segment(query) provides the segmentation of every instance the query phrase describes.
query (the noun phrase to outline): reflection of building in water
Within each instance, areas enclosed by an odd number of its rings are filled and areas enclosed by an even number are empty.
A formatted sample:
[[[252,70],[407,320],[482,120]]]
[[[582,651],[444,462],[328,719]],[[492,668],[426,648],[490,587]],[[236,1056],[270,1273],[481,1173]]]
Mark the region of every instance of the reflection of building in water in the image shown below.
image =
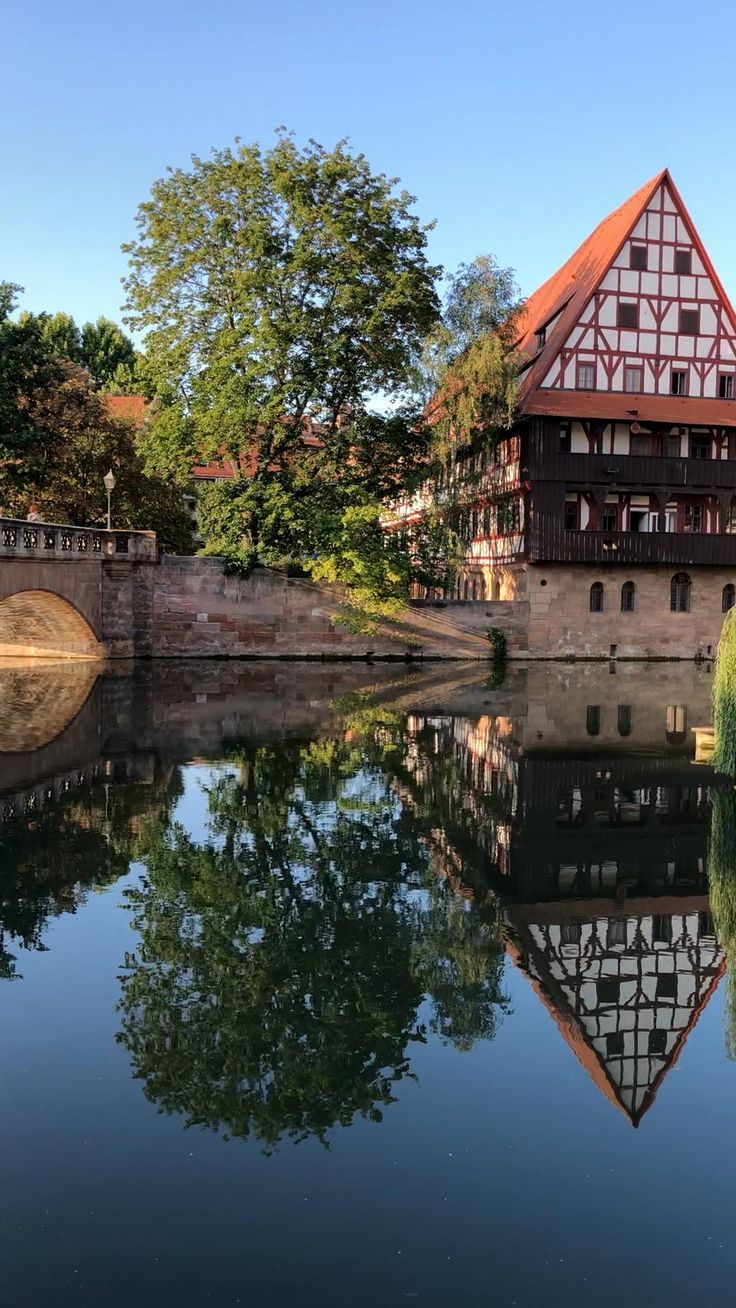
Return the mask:
[[[509,953],[528,976],[572,1049],[599,1089],[637,1125],[652,1104],[666,1072],[672,1067],[725,969],[724,951],[719,947],[705,897],[652,900],[623,910],[601,913],[601,905],[576,903],[572,915],[569,905],[509,907]]]
[[[535,755],[524,738],[524,723],[507,718],[416,718],[410,719],[402,785],[414,808],[435,813],[430,842],[437,870],[468,888],[492,887],[505,902],[508,953],[526,974],[566,1040],[599,1089],[638,1126],[723,974],[726,956],[716,940],[707,900],[707,850],[710,818],[709,787],[716,783],[711,769],[696,768],[681,756],[616,755],[588,757]]]

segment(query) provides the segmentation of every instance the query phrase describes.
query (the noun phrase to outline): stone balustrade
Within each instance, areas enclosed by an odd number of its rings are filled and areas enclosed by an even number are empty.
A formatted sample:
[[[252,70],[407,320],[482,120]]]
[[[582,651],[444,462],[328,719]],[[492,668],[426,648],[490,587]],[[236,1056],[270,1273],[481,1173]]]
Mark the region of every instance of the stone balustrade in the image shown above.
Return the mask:
[[[158,558],[155,532],[74,526],[0,517],[0,558],[42,558],[46,560],[58,559],[70,562],[87,558],[115,558],[134,561],[154,561]]]

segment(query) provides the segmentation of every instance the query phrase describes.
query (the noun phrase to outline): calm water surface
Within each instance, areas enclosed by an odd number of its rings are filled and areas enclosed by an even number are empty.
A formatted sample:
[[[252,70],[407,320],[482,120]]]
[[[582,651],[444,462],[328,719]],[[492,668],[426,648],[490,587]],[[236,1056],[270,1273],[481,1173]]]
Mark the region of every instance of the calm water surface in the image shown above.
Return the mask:
[[[690,665],[513,667],[499,686],[484,668],[181,664],[107,669],[13,664],[0,667],[0,1108],[2,1308],[86,1306],[305,1305],[723,1305],[736,1287],[736,1024],[727,950],[736,886],[736,812],[733,787],[692,759],[692,727],[710,721],[710,669]]]

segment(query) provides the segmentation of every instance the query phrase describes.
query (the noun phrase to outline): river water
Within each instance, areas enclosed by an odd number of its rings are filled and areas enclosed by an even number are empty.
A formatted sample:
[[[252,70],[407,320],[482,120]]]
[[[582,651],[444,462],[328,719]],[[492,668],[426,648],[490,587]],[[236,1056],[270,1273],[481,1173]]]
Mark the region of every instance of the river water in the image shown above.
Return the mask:
[[[711,669],[704,665],[539,665],[510,668],[503,680],[479,665],[161,664],[107,667],[13,663],[0,668],[0,1214],[2,1307],[272,1305],[366,1308],[375,1305],[704,1305],[729,1303],[736,1280],[736,989],[728,973],[729,889],[736,876],[734,788],[693,759],[693,727],[710,721]]]

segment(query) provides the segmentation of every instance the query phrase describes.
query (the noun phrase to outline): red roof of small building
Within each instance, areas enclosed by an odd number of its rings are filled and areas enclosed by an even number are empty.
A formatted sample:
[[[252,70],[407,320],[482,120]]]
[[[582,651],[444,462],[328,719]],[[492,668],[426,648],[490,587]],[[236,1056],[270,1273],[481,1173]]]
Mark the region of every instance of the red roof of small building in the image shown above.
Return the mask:
[[[149,401],[143,395],[105,395],[105,404],[112,416],[132,421],[138,428],[143,426]]]

